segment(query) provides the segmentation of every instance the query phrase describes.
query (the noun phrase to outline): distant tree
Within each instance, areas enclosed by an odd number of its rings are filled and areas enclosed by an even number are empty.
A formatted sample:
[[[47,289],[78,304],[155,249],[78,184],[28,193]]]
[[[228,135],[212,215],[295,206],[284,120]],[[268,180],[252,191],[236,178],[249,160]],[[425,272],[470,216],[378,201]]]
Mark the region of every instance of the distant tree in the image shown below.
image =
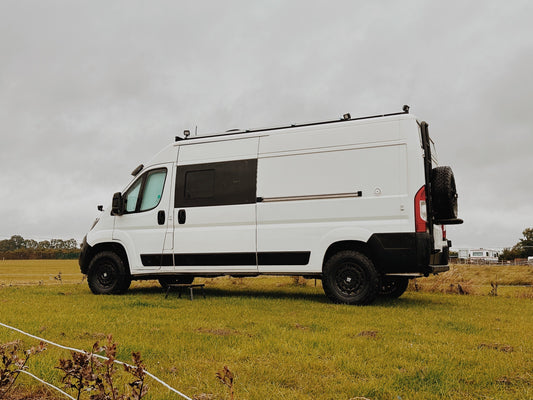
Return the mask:
[[[13,250],[9,248],[10,243],[9,240],[5,239],[7,240],[1,240],[0,243],[0,251],[8,251]]]
[[[521,258],[517,256],[515,251],[511,248],[506,248],[500,253],[499,258],[502,261],[508,261],[513,260],[516,258]]]
[[[80,249],[76,240],[72,239],[65,240],[61,239],[56,239],[46,240],[38,242],[32,239],[25,239],[19,235],[15,235],[8,239],[0,241],[0,258],[11,259],[35,259],[37,258],[52,259],[78,258]]]
[[[504,249],[500,256],[500,260],[513,260],[517,258],[526,258],[529,256],[533,256],[533,228],[526,228],[522,233],[524,237],[520,239],[518,243],[511,248]]]
[[[69,250],[78,249],[78,244],[76,240],[72,238],[71,239],[65,240],[63,243],[63,248]]]
[[[15,249],[25,248],[24,247],[25,241],[23,237],[19,235],[13,235],[10,240],[14,243]]]
[[[25,241],[23,237],[19,235],[14,235],[9,239],[0,241],[0,250],[3,251],[9,251],[18,250],[16,249],[24,248]]]
[[[51,247],[50,241],[46,240],[42,241],[41,240],[38,244],[38,248],[41,249],[50,249]]]
[[[59,239],[51,239],[50,242],[50,248],[55,249],[62,249],[63,247],[63,240]]]
[[[24,242],[24,248],[29,249],[37,249],[38,247],[38,242],[32,239],[25,239]]]
[[[523,232],[523,236],[524,236],[519,242],[517,245],[518,246],[524,250],[525,256],[524,254],[525,257],[533,255],[533,228],[526,228]]]

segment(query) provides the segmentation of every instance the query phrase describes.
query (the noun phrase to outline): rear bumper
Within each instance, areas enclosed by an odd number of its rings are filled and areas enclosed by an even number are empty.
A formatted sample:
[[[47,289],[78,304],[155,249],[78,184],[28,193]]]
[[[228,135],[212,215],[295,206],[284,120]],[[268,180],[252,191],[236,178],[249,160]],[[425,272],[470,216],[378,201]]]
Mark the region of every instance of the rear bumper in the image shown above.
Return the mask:
[[[449,259],[449,247],[451,247],[451,242],[447,240],[447,246],[443,247],[442,251],[435,253],[431,254],[429,262],[430,265],[435,266],[448,265]]]
[[[408,232],[404,233],[392,233],[376,234],[372,235],[368,242],[371,251],[372,257],[379,271],[385,274],[418,274],[427,275],[448,270],[449,247],[445,246],[441,251],[435,252],[432,251],[432,241],[429,233],[421,233]]]
[[[436,274],[448,271],[450,269],[448,265],[432,265],[430,266],[431,272],[432,274]]]

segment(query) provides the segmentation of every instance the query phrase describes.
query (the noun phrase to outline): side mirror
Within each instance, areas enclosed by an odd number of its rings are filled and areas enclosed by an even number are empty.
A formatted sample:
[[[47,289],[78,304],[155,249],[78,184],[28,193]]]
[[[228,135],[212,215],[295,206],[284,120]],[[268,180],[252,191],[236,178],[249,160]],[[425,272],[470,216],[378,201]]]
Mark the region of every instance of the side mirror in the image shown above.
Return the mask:
[[[119,192],[118,192],[113,195],[111,213],[113,215],[117,215],[119,216],[124,214],[124,201],[121,193]]]

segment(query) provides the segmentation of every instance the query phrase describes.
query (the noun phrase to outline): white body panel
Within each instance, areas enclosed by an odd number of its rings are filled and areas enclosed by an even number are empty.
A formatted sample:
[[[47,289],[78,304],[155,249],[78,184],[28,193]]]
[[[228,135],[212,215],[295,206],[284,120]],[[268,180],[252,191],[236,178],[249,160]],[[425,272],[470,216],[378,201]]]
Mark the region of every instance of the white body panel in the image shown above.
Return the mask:
[[[188,207],[177,204],[174,210],[174,253],[178,255],[186,254],[243,253],[256,253],[256,204],[244,204]],[[257,158],[258,137],[233,140],[216,141],[207,143],[186,143],[179,147],[177,167],[183,166]],[[181,265],[184,263],[176,262],[175,271],[185,273],[204,272],[251,273],[258,271],[256,263],[252,265]],[[178,215],[180,211],[185,213],[186,221],[182,225],[178,221]]]
[[[175,224],[174,239],[175,243],[174,254],[226,253],[256,253],[256,242],[255,205],[244,204],[227,206],[183,208],[187,214],[187,221],[183,224],[178,224],[178,209],[174,209],[174,218]],[[175,272],[189,273],[196,272],[226,272],[230,273],[247,272],[256,272],[258,268],[254,265],[175,265]]]
[[[405,140],[401,140],[397,121],[383,123],[365,124],[334,127],[315,127],[311,130],[294,131],[289,134],[261,137],[258,166],[257,193],[266,200],[270,198],[305,197],[301,200],[262,202],[257,204],[258,242],[258,251],[275,251],[280,249],[288,251],[313,249],[309,265],[290,268],[294,273],[321,273],[324,252],[331,243],[348,239],[366,242],[373,232],[397,232],[411,229],[407,207],[407,165]],[[259,271],[266,273],[282,273],[288,266],[259,266]],[[359,192],[362,196],[338,198],[334,197]]]
[[[374,119],[349,121],[182,140],[168,146],[155,156],[139,175],[151,169],[165,167],[168,171],[160,204],[155,208],[145,212],[115,216],[104,213],[98,225],[86,236],[90,246],[106,242],[120,243],[127,254],[131,275],[136,276],[173,272],[199,275],[272,273],[277,274],[321,274],[325,253],[332,244],[344,241],[367,243],[373,234],[413,233],[415,228],[414,196],[425,183],[425,178],[419,126],[415,117],[406,114]],[[212,200],[204,187],[186,188],[187,173],[212,171],[215,178],[217,163],[236,162],[249,159],[254,167],[254,199],[235,204],[201,205]],[[434,247],[439,249],[448,245],[439,226],[434,226]],[[157,255],[168,256],[160,265],[144,265],[141,255]],[[204,255],[239,261],[234,263],[201,262]],[[285,264],[275,256],[297,254],[296,261]],[[197,204],[180,203],[179,196],[188,199],[197,195],[200,199]],[[158,225],[158,214],[161,210],[165,212],[165,224]],[[303,254],[308,254],[308,261],[299,257]],[[228,182],[237,185],[241,182]]]

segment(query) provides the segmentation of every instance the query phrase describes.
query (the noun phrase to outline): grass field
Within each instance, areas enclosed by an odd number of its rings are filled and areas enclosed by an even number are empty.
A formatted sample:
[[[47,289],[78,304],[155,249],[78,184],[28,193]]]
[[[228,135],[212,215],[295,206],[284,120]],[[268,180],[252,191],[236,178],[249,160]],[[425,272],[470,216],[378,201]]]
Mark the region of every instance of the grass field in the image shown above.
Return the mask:
[[[418,281],[418,291],[410,290],[396,301],[379,301],[372,306],[360,307],[331,304],[324,295],[319,282],[309,281],[302,285],[290,278],[204,279],[207,299],[197,296],[194,301],[171,294],[167,300],[156,282],[135,283],[125,296],[93,296],[74,261],[2,261],[0,265],[0,322],[68,346],[89,349],[96,340],[105,341],[106,334],[112,334],[119,347],[119,359],[129,362],[131,351],[140,351],[148,370],[192,398],[229,399],[228,390],[216,380],[215,373],[227,365],[235,375],[235,398],[240,400],[269,399],[334,399],[347,400],[359,397],[371,399],[533,399],[533,302],[532,289],[502,287],[511,283],[531,284],[533,273],[529,267],[501,267],[496,271],[479,267],[457,266],[450,273]],[[30,372],[60,386],[58,359],[69,353],[52,347],[30,361]],[[177,399],[181,397],[150,381],[149,399]],[[27,346],[36,345],[35,341],[0,327],[0,343],[21,338]],[[474,295],[440,294],[458,282],[469,285]],[[496,278],[501,286],[496,297],[487,295]],[[22,376],[19,383],[27,387],[37,384]],[[61,271],[61,280],[55,279]]]

